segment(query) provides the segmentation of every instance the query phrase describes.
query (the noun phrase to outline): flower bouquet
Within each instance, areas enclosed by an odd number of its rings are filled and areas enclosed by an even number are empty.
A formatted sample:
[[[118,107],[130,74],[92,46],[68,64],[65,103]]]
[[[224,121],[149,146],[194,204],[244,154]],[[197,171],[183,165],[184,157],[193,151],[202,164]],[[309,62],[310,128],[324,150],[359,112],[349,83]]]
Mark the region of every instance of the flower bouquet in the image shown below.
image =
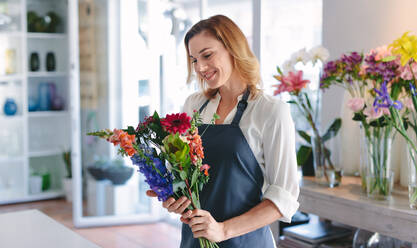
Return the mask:
[[[299,70],[295,70],[294,66],[299,62],[306,64],[311,60],[314,67],[318,61],[324,62],[328,58],[328,53],[326,49],[322,47],[315,47],[308,52],[304,49],[302,49],[291,56],[291,59],[283,64],[283,68],[287,73],[283,72],[278,65],[277,67],[278,75],[273,76],[281,83],[273,86],[277,87],[273,95],[277,95],[287,91],[292,96],[292,100],[287,103],[294,104],[308,123],[314,135],[310,136],[306,131],[301,130],[297,130],[298,134],[312,147],[302,146],[297,153],[297,159],[300,164],[308,159],[305,156],[313,151],[313,155],[315,172],[315,177],[319,183],[332,187],[340,185],[342,175],[341,170],[336,168],[331,159],[331,150],[326,147],[326,143],[332,138],[336,136],[341,126],[341,119],[337,118],[329,127],[327,131],[322,136],[318,122],[318,111],[320,107],[318,101],[314,105],[310,99],[309,93],[305,89],[311,81],[303,79],[303,71]],[[314,92],[318,95],[320,92]],[[317,96],[317,99],[321,98]]]
[[[385,199],[390,195],[393,182],[393,173],[391,169],[390,158],[391,143],[395,134],[395,129],[391,120],[389,108],[391,106],[398,110],[402,109],[402,105],[400,101],[404,96],[402,92],[403,83],[399,77],[399,69],[400,71],[399,59],[388,60],[385,58],[392,57],[391,49],[385,46],[371,50],[368,54],[364,55],[354,52],[347,54],[343,54],[340,59],[328,62],[325,66],[321,81],[321,88],[327,88],[332,84],[342,87],[348,91],[351,97],[347,105],[354,113],[353,120],[360,122],[361,130],[364,140],[361,145],[362,152],[361,165],[362,186],[363,190],[367,192],[368,196],[379,199]]]
[[[199,193],[210,178],[208,171],[210,166],[202,163],[204,156],[201,137],[198,133],[198,127],[201,123],[199,112],[195,111],[192,118],[185,113],[168,114],[165,118],[160,118],[157,112],[150,116],[145,118],[145,121],[139,124],[136,129],[130,126],[126,129],[103,130],[87,134],[97,136],[120,146],[118,153],[124,156],[129,156],[132,162],[139,167],[139,171],[146,177],[145,181],[157,195],[159,201],[165,201],[171,196],[177,199],[184,195],[191,200],[190,210],[200,208]],[[210,241],[204,238],[199,238],[200,246],[209,248],[218,247],[216,243]],[[213,123],[216,117],[217,116],[213,116]]]
[[[398,65],[398,71],[399,76],[398,80],[401,84],[402,89],[406,96],[403,99],[405,111],[400,112],[398,106],[403,104],[395,102],[389,94],[384,97],[384,105],[389,109],[391,122],[398,132],[403,136],[407,143],[409,150],[409,202],[410,208],[417,209],[417,143],[416,139],[417,135],[417,115],[416,111],[417,107],[417,95],[416,91],[417,77],[417,37],[406,32],[398,39],[388,46],[392,49],[392,55],[384,57],[384,60],[390,62],[395,61]],[[410,126],[414,134],[414,138],[412,138],[406,130]]]

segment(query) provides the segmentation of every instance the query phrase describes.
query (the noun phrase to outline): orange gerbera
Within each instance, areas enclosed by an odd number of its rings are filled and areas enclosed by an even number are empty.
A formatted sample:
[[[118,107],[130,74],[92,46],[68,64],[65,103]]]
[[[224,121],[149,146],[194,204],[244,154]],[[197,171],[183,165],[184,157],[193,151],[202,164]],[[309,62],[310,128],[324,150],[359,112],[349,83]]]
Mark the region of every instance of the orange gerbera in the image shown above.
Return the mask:
[[[133,146],[135,142],[135,135],[130,135],[126,132],[122,130],[116,129],[114,129],[113,134],[108,139],[108,141],[114,144],[115,146],[120,145],[120,146],[129,156],[133,156],[136,152],[136,151]]]
[[[196,130],[192,133],[188,133],[187,138],[188,142],[189,140],[189,145],[190,149],[189,153],[193,164],[196,164],[197,161],[204,158],[204,154],[203,150],[202,141],[200,136],[198,133],[198,129],[194,129]]]

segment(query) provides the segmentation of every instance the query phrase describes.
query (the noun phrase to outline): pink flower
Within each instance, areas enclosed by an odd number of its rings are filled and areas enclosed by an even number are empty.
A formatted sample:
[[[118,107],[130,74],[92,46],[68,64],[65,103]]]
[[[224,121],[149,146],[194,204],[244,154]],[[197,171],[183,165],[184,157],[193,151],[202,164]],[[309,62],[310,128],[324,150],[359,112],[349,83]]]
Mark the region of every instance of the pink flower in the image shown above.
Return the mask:
[[[382,116],[382,110],[381,112],[380,108],[378,112],[376,112],[374,107],[370,106],[371,107],[366,107],[363,112],[367,117],[367,121],[371,121],[377,119]]]
[[[283,92],[293,92],[297,93],[303,88],[311,81],[307,80],[303,80],[303,71],[300,70],[296,72],[289,72],[287,76],[274,76],[275,78],[281,82],[281,84],[272,86],[277,87],[277,90],[274,91],[274,95],[277,95]]]
[[[347,106],[354,112],[358,112],[362,110],[364,108],[365,104],[365,100],[362,98],[353,98],[348,101]]]
[[[413,78],[413,74],[414,73],[415,76],[417,76],[417,63],[415,62],[414,61],[411,65],[413,73],[412,73],[411,72],[410,67],[407,63],[405,66],[400,66],[399,71],[400,69],[400,77],[405,80],[412,80]]]
[[[375,48],[374,52],[376,53],[375,58],[376,61],[379,61],[386,57],[387,57],[392,55],[392,51],[391,53],[392,48],[390,46],[389,48],[385,45],[383,46],[382,46]]]
[[[366,70],[369,66],[365,64],[362,64],[360,67],[359,75],[363,76],[366,75]]]
[[[383,115],[390,115],[390,112],[388,108],[379,108],[378,111],[375,111],[375,108],[371,106],[372,107],[366,107],[363,112],[367,117],[368,118],[366,118],[368,122],[372,121],[379,118]]]

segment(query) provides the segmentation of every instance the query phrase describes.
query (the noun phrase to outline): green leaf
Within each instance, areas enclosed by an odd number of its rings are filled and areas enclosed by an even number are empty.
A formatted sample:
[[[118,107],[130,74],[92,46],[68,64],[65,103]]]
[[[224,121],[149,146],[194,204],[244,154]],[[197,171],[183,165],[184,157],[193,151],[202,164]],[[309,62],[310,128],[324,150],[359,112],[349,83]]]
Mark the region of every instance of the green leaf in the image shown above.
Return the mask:
[[[311,104],[308,96],[307,93],[304,93],[304,96],[306,100],[308,108],[311,110],[312,110],[312,105]]]
[[[283,75],[283,73],[279,66],[277,66],[277,72],[281,75]]]
[[[201,209],[200,203],[197,198],[194,190],[192,193],[193,202],[195,206],[199,209]]]
[[[135,130],[132,126],[128,126],[127,131],[128,134],[131,135],[135,135],[136,134]]]
[[[191,186],[192,188],[195,184],[197,180],[198,176],[198,168],[195,168],[193,173],[191,182]]]
[[[388,62],[392,61],[396,59],[396,56],[388,56],[384,58],[383,57],[382,62]]]
[[[307,162],[309,157],[312,153],[312,148],[309,146],[301,145],[297,152],[297,164],[299,165],[303,165]]]
[[[311,139],[310,135],[306,133],[307,132],[301,130],[297,130],[297,131],[300,136],[301,137],[309,144],[311,144]]]
[[[365,117],[360,113],[354,113],[354,115],[352,119],[352,120],[357,121],[363,121]]]
[[[184,171],[180,171],[180,175],[181,179],[185,181],[187,178],[187,173]]]
[[[292,100],[288,100],[290,101],[287,101],[287,103],[292,104],[297,104],[296,101]]]
[[[341,127],[342,122],[340,117],[334,120],[334,121],[330,126],[322,138],[322,142],[324,142],[336,136]]]

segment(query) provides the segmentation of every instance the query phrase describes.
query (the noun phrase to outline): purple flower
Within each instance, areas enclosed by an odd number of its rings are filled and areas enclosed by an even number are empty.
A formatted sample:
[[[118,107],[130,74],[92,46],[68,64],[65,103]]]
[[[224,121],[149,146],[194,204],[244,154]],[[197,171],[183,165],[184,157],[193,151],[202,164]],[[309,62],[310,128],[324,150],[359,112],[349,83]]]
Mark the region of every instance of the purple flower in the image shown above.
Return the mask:
[[[159,201],[166,201],[173,193],[172,179],[172,175],[158,157],[153,157],[152,152],[148,149],[143,149],[144,153],[144,158],[140,155],[136,154],[131,157],[132,162],[139,167],[139,171],[146,177],[145,181],[150,187],[157,195]]]
[[[409,83],[411,92],[413,96],[417,96],[416,89],[416,88],[413,83],[409,82],[411,83]]]
[[[397,101],[392,101],[388,92],[386,84],[388,83],[385,80],[384,83],[382,85],[380,90],[374,88],[374,90],[377,94],[377,96],[375,98],[373,105],[375,108],[377,113],[379,108],[389,108],[392,106],[397,109],[399,110],[402,108],[402,104],[400,101],[396,100]]]
[[[371,75],[375,77],[381,77],[383,81],[391,82],[395,77],[396,77],[398,68],[398,64],[394,61],[385,62],[376,60],[376,53],[374,52],[365,57],[365,61],[367,65],[366,72],[366,73]]]
[[[349,55],[342,55],[341,60],[345,65],[345,70],[348,72],[352,72],[361,64],[362,60],[362,55],[356,52],[353,52]]]

